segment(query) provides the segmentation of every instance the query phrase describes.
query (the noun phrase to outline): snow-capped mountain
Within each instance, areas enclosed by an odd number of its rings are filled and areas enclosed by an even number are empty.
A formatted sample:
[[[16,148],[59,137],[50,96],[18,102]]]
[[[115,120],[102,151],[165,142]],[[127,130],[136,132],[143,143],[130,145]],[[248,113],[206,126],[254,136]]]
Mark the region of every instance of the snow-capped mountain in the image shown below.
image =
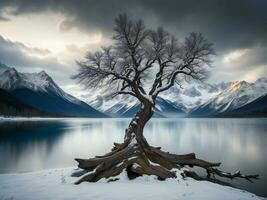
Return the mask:
[[[139,102],[130,96],[123,95],[112,98],[102,93],[99,95],[90,93],[81,97],[87,104],[68,94],[61,89],[46,72],[42,71],[38,73],[21,73],[16,70],[0,63],[0,88],[6,91],[23,103],[31,107],[47,113],[52,113],[64,116],[102,117],[108,116],[117,117],[131,117],[139,110]],[[225,83],[214,84],[202,83],[185,84],[182,88],[178,87],[174,87],[160,96],[157,100],[154,117],[168,117],[201,116],[236,116],[245,113],[266,113],[267,77],[263,77],[253,83],[249,83],[245,81],[240,81]]]
[[[190,83],[192,84],[186,83],[183,87],[183,88],[178,87],[174,87],[169,90],[171,91],[168,91],[161,95],[162,98],[166,99],[180,107],[187,113],[194,108],[206,102],[217,95],[227,87],[231,83],[225,83],[223,82],[219,84],[212,84],[201,82],[199,83]]]
[[[38,73],[20,73],[14,68],[7,67],[6,65],[0,64],[0,74],[1,78],[0,83],[0,88],[10,91],[21,88],[26,88],[34,91],[43,92],[53,92],[74,103],[76,103],[80,102],[79,100],[72,96],[64,92],[53,80],[45,71],[42,71]]]
[[[201,83],[194,83],[193,85],[187,84],[182,88],[178,87],[174,87],[169,90],[161,95],[157,100],[154,117],[183,117],[193,108],[205,102],[211,98],[214,97],[227,87],[230,83],[213,84]],[[111,98],[104,93],[103,91],[101,95],[95,95],[91,93],[79,97],[90,105],[108,115],[115,117],[130,117],[134,115],[138,110],[139,106],[139,102],[134,98],[130,96],[122,95],[115,97]]]
[[[238,108],[240,112],[243,107],[249,104],[252,105],[254,101],[266,95],[267,93],[267,76],[259,79],[253,83],[249,83],[245,81],[240,81],[232,82],[231,85],[217,95],[201,105],[193,109],[190,113],[190,115],[195,116],[210,116],[234,114]]]
[[[175,87],[164,93],[158,99],[155,110],[155,116],[162,117],[182,117],[186,115],[187,117],[196,116],[215,116],[222,115],[227,116],[239,114],[242,115],[241,111],[249,110],[254,113],[260,108],[260,113],[265,112],[264,102],[266,102],[266,97],[262,98],[267,92],[267,77],[259,79],[254,83],[249,83],[244,81],[228,82],[224,82],[215,84],[203,83],[184,84],[183,88]],[[95,108],[113,117],[131,117],[136,113],[139,107],[138,101],[131,97],[122,95],[114,98],[109,98],[104,95],[99,96],[85,95],[82,98]]]
[[[126,95],[122,95],[111,98],[110,96],[104,95],[92,95],[90,92],[89,94],[81,96],[80,98],[96,109],[97,109],[106,114],[113,117],[124,117],[128,116],[129,117],[127,113],[129,113],[135,109],[136,109],[137,112],[138,106],[138,101],[130,96]]]
[[[266,117],[267,115],[267,94],[264,95],[249,103],[243,106],[233,110],[227,113],[225,113],[221,116],[228,116],[245,117]]]
[[[58,114],[64,116],[73,116],[96,117],[105,117],[105,115],[83,102],[72,96],[64,92],[53,80],[44,70],[38,73],[22,73],[18,72],[15,68],[11,68],[5,65],[1,64],[0,67],[0,88],[7,91],[21,101],[28,105],[38,109],[42,111]]]
[[[139,103],[136,99],[129,96],[118,96],[114,98],[110,98],[106,96],[96,96],[92,101],[88,102],[91,106],[97,109],[110,116],[115,117],[131,117],[138,111],[139,107]],[[158,97],[157,102],[155,110],[154,117],[181,117],[185,116],[185,112],[178,106],[168,100]],[[89,99],[91,95],[87,95],[82,97],[85,99]]]

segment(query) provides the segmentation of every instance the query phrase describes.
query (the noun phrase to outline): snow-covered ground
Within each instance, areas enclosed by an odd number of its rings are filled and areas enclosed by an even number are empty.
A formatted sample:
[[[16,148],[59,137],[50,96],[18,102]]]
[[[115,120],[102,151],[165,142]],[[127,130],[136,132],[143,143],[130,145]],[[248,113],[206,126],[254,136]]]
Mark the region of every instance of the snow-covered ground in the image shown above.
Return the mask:
[[[183,180],[180,174],[177,179],[169,179],[165,181],[158,181],[154,176],[145,176],[129,181],[125,172],[119,176],[120,180],[119,181],[107,183],[106,180],[102,180],[96,183],[83,183],[79,185],[72,184],[79,178],[71,177],[71,173],[75,171],[74,168],[65,168],[61,169],[55,169],[19,174],[0,174],[0,200],[44,200],[54,199],[58,200],[62,199],[71,200],[75,199],[84,200],[105,200],[103,199],[111,200],[131,200],[151,200],[149,199],[158,200],[215,200],[246,200],[265,199],[245,191],[204,181],[196,181],[190,178]]]

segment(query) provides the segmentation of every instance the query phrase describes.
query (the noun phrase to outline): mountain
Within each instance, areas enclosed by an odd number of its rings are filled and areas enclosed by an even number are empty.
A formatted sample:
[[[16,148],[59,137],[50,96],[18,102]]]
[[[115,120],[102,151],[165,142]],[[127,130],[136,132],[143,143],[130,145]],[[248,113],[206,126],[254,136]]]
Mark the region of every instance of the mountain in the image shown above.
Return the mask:
[[[242,115],[251,112],[256,114],[258,108],[266,109],[261,106],[266,105],[265,96],[267,93],[267,76],[259,79],[253,83],[249,83],[245,81],[238,81],[231,83],[231,85],[217,95],[206,102],[195,108],[190,112],[190,116],[229,116]]]
[[[115,117],[132,117],[138,110],[140,105],[138,101],[130,96],[123,95],[112,98],[101,91],[101,96],[94,92],[80,97],[88,103],[86,103],[68,94],[61,89],[45,71],[37,73],[21,73],[16,70],[0,63],[0,89],[4,90],[7,94],[1,93],[1,97],[10,95],[8,99],[13,99],[13,102],[8,102],[7,99],[0,99],[1,109],[12,113],[16,108],[18,113],[37,113],[41,115],[51,114],[59,116],[88,117],[104,117],[108,116]],[[197,83],[185,83],[182,88],[178,87],[174,87],[162,94],[157,100],[154,117],[204,117],[259,116],[266,116],[267,77],[264,77],[252,83],[241,81],[213,84],[199,82]]]
[[[109,96],[101,95],[93,96],[89,94],[81,97],[85,100],[87,99],[88,104],[97,109],[110,116],[115,117],[132,117],[139,109],[140,104],[139,103],[136,99],[130,96],[123,95],[112,98],[107,97]],[[158,97],[155,110],[154,111],[154,117],[182,117],[186,115],[186,114],[182,108],[178,106],[174,103],[166,99],[159,97]],[[92,99],[91,101],[89,100],[88,102],[88,99]]]
[[[206,102],[218,94],[227,87],[228,87],[230,83],[225,83],[223,82],[219,84],[197,83],[190,84],[186,82],[183,88],[175,87],[172,88],[168,91],[162,94],[157,100],[154,117],[182,117],[186,116],[188,112],[192,109]],[[131,117],[138,111],[139,107],[139,102],[135,99],[129,96],[122,95],[113,98],[109,98],[109,97],[105,92],[101,91],[101,95],[95,95],[91,93],[79,97],[96,109],[101,111],[104,113],[113,117]]]
[[[253,83],[249,83],[245,81],[223,82],[215,84],[203,83],[204,82],[187,83],[183,84],[183,88],[177,87],[173,87],[164,93],[159,97],[156,105],[154,117],[220,117],[243,116],[267,116],[264,105],[266,105],[264,96],[267,92],[267,77],[263,77]],[[139,106],[138,101],[131,97],[122,95],[114,98],[110,98],[101,91],[101,96],[89,94],[81,97],[88,103],[95,108],[113,117],[132,117],[138,110]]]
[[[19,73],[16,69],[8,67],[2,64],[0,66],[0,88],[8,92],[19,100],[25,104],[37,109],[41,111],[52,113],[62,116],[83,117],[105,117],[107,116],[98,111],[87,104],[68,94],[63,91],[44,70],[38,73]]]
[[[156,107],[154,111],[154,117],[181,117],[185,116],[185,112],[180,108],[171,102],[160,97],[159,96],[156,103]],[[126,106],[125,104],[116,104],[112,107],[108,109],[105,113],[107,112],[108,113],[112,116],[117,115],[117,117],[132,117],[139,109],[140,105],[136,102],[137,103],[130,106]]]
[[[138,102],[138,101],[130,96],[119,96],[112,98],[108,96],[102,95],[98,95],[94,96],[94,95],[89,94],[82,97],[88,104],[106,114],[112,117],[131,117],[137,112],[139,107]],[[90,99],[90,101],[86,101],[86,100]]]
[[[177,87],[172,87],[170,90],[163,93],[161,97],[162,97],[167,100],[168,100],[178,106],[186,113],[190,112],[194,108],[203,104],[217,95],[231,84],[229,83],[224,83],[224,82],[217,84],[211,84],[203,82],[198,82],[196,83],[184,83],[183,88]]]
[[[225,114],[223,115],[226,117],[230,116],[241,117],[266,117],[267,115],[267,95],[263,95],[255,100],[239,108],[232,110],[232,111]]]
[[[55,116],[55,115],[41,111],[28,105],[27,105],[19,100],[14,96],[8,92],[2,89],[0,89],[0,116],[12,116],[31,117],[35,116],[50,117]]]
[[[186,114],[183,108],[168,100],[161,97],[158,97],[156,101],[155,115],[156,114],[166,117],[184,117]]]

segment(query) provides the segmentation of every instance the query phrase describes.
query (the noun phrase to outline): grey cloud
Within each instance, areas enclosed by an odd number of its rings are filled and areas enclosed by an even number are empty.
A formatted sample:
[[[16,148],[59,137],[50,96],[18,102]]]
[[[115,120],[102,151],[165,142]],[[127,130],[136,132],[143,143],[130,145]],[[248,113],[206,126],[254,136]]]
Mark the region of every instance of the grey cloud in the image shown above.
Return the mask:
[[[0,21],[9,21],[11,20],[5,17],[0,15]]]
[[[214,82],[218,82],[218,80],[230,81],[237,80],[244,80],[253,81],[259,78],[267,75],[267,47],[261,46],[257,46],[247,49],[241,49],[234,51],[230,51],[226,53],[224,57],[217,58],[216,63],[216,67],[213,69],[212,74],[210,81]]]
[[[0,40],[4,43],[16,48],[13,49],[17,49],[27,51],[29,53],[35,54],[36,55],[45,56],[51,54],[51,52],[47,49],[43,49],[36,47],[29,47],[20,42],[14,42],[4,39],[0,34]]]
[[[166,3],[165,1],[161,1],[161,3],[155,4],[150,3],[152,6],[150,10],[158,15],[162,24],[166,24],[178,32],[182,32],[186,33],[192,31],[200,31],[202,32],[221,49],[238,48],[242,48],[260,42],[266,43],[267,26],[267,2],[263,0],[262,1],[246,0],[237,0],[233,1],[227,0],[217,0],[200,1],[188,0],[186,1],[170,1],[170,3]],[[149,3],[146,3],[147,9],[149,9]]]
[[[27,72],[38,72],[44,70],[47,72],[61,84],[67,84],[70,80],[69,76],[75,72],[70,70],[74,68],[70,68],[58,62],[57,58],[52,55],[50,55],[49,51],[45,49],[33,48],[28,47],[21,43],[11,41],[4,38],[0,34],[0,62],[12,67],[14,67],[20,71]],[[46,57],[41,58],[37,58],[39,57],[33,55],[41,55]],[[63,75],[62,70],[64,70],[64,74]]]
[[[267,36],[267,1],[263,0],[206,0],[202,1],[188,0],[169,0],[165,1],[159,0],[137,0],[133,1],[127,0],[111,0],[107,1],[101,0],[76,0],[40,1],[36,0],[18,1],[5,1],[2,5],[3,10],[7,6],[14,6],[13,14],[16,15],[27,13],[32,13],[48,11],[60,12],[66,15],[67,19],[60,25],[63,30],[67,30],[74,27],[86,31],[102,31],[107,32],[112,29],[113,19],[120,13],[125,12],[134,17],[144,18],[147,24],[158,26],[164,26],[170,29],[178,35],[183,35],[193,31],[200,31],[205,33],[209,39],[215,43],[219,51],[231,48],[242,48],[255,45],[257,43],[267,43],[266,34]]]
[[[245,70],[245,71],[254,69],[258,66],[266,65],[266,69],[267,67],[267,56],[266,58],[267,52],[267,47],[254,47],[256,48],[249,49],[245,49],[243,54],[236,60],[231,61],[228,68],[226,69],[229,71],[234,71]]]
[[[221,57],[228,52],[239,49],[253,49],[260,45],[265,50],[267,46],[267,0],[204,0],[200,1],[192,0],[113,0],[106,1],[102,0],[48,0],[44,1],[40,0],[29,0],[25,1],[17,0],[0,1],[0,13],[4,11],[7,6],[14,8],[12,15],[19,15],[33,13],[45,12],[49,11],[62,13],[65,17],[59,28],[63,31],[67,31],[73,28],[86,32],[100,32],[110,36],[113,25],[113,19],[120,13],[124,12],[135,18],[142,18],[149,27],[162,26],[179,37],[182,37],[192,31],[197,31],[202,32],[210,41],[214,43],[218,56]],[[258,55],[257,59],[250,59],[245,59],[248,63],[240,62],[246,66],[256,66],[259,64],[251,63],[253,61],[263,64],[267,63],[266,58],[266,51],[257,51]]]

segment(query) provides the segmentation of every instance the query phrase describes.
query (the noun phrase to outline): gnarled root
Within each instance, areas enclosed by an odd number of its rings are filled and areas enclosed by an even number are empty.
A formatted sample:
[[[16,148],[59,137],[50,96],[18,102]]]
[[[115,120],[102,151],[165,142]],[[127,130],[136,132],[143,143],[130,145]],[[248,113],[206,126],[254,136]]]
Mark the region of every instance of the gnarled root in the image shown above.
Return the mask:
[[[221,163],[213,163],[198,159],[196,157],[194,153],[182,155],[171,154],[171,153],[162,151],[157,147],[148,146],[146,142],[145,145],[139,145],[139,143],[129,144],[124,143],[120,144],[114,143],[114,147],[111,152],[103,156],[97,156],[91,159],[74,159],[79,163],[78,167],[88,172],[82,176],[75,184],[78,184],[84,181],[95,182],[103,178],[110,179],[107,181],[113,181],[112,177],[119,175],[124,170],[126,170],[130,179],[144,174],[157,176],[159,180],[164,180],[168,178],[174,178],[177,176],[171,169],[180,169],[181,167],[186,165],[191,167],[196,166],[200,167],[206,170],[208,176],[213,175],[232,179],[235,178],[243,178],[252,181],[252,179],[258,179],[258,175],[244,175],[239,172],[233,173],[226,173],[218,169]],[[199,180],[203,179],[194,172],[189,171],[184,171],[183,175],[189,177]]]

